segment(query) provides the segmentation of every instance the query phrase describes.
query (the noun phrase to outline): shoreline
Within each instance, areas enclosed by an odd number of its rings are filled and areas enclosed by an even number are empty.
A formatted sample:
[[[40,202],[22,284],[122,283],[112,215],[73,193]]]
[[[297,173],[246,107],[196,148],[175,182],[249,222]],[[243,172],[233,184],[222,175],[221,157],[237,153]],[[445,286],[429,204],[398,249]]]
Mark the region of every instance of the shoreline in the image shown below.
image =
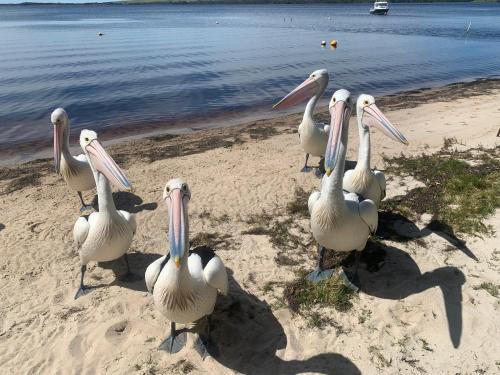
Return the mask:
[[[241,112],[235,111],[212,117],[207,121],[199,120],[186,127],[189,120],[145,124],[134,129],[128,127],[115,129],[101,129],[98,134],[104,144],[123,154],[129,142],[143,142],[152,147],[155,142],[160,143],[174,138],[182,144],[189,143],[194,146],[198,143],[203,145],[198,152],[226,146],[224,138],[232,137],[242,132],[255,137],[257,133],[269,134],[279,128],[297,127],[303,114],[303,106],[298,106],[290,110],[250,114],[255,110],[250,110]],[[402,109],[408,109],[432,102],[446,102],[490,93],[495,90],[500,89],[500,78],[484,78],[471,81],[458,82],[436,87],[425,87],[381,96],[376,99],[379,107],[386,111]],[[4,147],[0,153],[0,176],[4,170],[31,163],[39,164],[44,161],[51,162],[52,151],[51,147],[52,139],[15,144],[10,147]],[[74,131],[70,140],[72,154],[79,154],[80,150],[77,143],[78,135]],[[316,111],[316,117],[321,121],[325,121],[327,113],[327,106],[319,106]],[[204,139],[211,139],[211,143],[207,144]],[[273,130],[266,131],[266,126]],[[167,156],[175,156],[173,153]],[[217,137],[221,138],[218,142]]]

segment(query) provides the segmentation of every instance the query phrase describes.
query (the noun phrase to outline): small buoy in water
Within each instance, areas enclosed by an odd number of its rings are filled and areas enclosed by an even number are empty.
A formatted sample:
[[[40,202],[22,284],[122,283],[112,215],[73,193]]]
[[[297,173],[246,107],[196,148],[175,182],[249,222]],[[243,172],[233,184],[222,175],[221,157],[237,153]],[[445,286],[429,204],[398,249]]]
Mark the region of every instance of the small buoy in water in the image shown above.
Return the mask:
[[[219,24],[218,20],[217,22],[216,20],[216,24]]]
[[[103,36],[104,34],[102,32],[98,32],[98,36]]]
[[[330,45],[331,47],[336,48],[337,48],[337,40],[331,40]]]
[[[321,46],[324,46],[322,47],[326,46],[326,41],[323,40],[321,43]]]

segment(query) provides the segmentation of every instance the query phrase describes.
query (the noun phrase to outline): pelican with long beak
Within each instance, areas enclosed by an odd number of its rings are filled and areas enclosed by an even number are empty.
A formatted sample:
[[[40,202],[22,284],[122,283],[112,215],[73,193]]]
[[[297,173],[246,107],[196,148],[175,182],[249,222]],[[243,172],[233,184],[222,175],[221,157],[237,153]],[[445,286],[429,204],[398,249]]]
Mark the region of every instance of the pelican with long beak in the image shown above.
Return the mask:
[[[288,94],[273,107],[279,109],[289,108],[307,99],[309,99],[304,112],[302,121],[298,128],[299,138],[303,149],[306,153],[306,157],[305,164],[302,171],[308,171],[309,168],[307,164],[309,155],[317,156],[323,158],[328,138],[330,125],[324,124],[315,121],[313,117],[315,106],[323,94],[329,82],[329,75],[326,69],[323,69],[315,71],[301,84]]]
[[[146,285],[153,298],[157,308],[171,323],[171,329],[170,336],[163,341],[159,348],[173,354],[180,351],[186,342],[186,332],[182,330],[176,330],[176,323],[183,324],[196,323],[206,318],[208,323],[208,331],[205,337],[198,337],[194,347],[203,358],[208,354],[206,345],[210,339],[210,316],[214,309],[218,291],[225,295],[228,291],[228,279],[226,270],[220,258],[210,249],[206,247],[200,247],[189,251],[188,210],[188,204],[191,194],[187,183],[180,179],[172,179],[165,186],[163,197],[167,204],[169,215],[169,253],[149,265],[145,274]]]
[[[357,195],[350,193],[344,193],[342,184],[347,146],[349,121],[351,110],[351,101],[349,91],[342,89],[335,92],[329,104],[329,109],[331,116],[331,125],[329,137],[325,153],[325,164],[326,174],[322,181],[321,190],[312,193],[308,201],[308,205],[311,218],[311,228],[313,235],[319,246],[319,257],[317,269],[307,276],[308,281],[318,282],[331,276],[333,270],[324,269],[323,264],[325,249],[341,252],[347,252],[356,251],[356,263],[354,275],[350,280],[353,285],[356,278],[360,252],[364,249],[369,236],[376,231],[378,223],[377,207],[373,201],[369,199],[362,200]]]
[[[85,203],[82,196],[82,191],[87,191],[95,188],[95,181],[87,158],[84,153],[74,157],[70,154],[69,145],[69,137],[70,133],[69,120],[67,113],[63,108],[58,108],[51,113],[51,119],[54,129],[54,155],[55,169],[56,173],[61,175],[70,189],[76,191],[82,204],[81,211],[91,208],[93,207]]]
[[[359,139],[358,160],[355,168],[346,172],[343,181],[343,187],[346,191],[358,194],[363,197],[373,200],[378,207],[381,200],[383,200],[386,194],[386,182],[384,173],[380,171],[370,169],[370,153],[371,149],[370,140],[370,127],[375,127],[381,130],[387,136],[398,142],[408,145],[408,142],[405,137],[387,118],[376,105],[374,96],[363,94],[358,97],[357,104],[357,116],[359,135]]]
[[[87,265],[90,261],[104,262],[114,260],[123,256],[127,267],[127,274],[131,273],[126,255],[136,231],[136,223],[134,214],[121,210],[117,210],[114,204],[110,182],[114,185],[125,190],[131,190],[132,185],[121,169],[103,148],[97,138],[97,134],[93,131],[83,129],[80,136],[80,144],[89,162],[97,188],[98,202],[99,211],[91,214],[88,219],[84,216],[80,217],[76,222],[73,230],[74,238],[78,246],[81,263],[81,277],[80,286],[76,294],[75,299],[88,293],[90,288],[85,286],[83,281]]]

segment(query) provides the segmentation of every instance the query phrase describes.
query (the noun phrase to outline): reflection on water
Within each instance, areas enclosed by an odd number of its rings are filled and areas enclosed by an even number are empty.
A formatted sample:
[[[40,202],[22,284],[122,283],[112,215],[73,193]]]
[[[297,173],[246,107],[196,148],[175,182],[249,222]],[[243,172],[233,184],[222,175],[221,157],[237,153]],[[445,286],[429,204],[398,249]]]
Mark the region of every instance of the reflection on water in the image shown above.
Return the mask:
[[[158,122],[207,121],[213,116],[230,111],[243,111],[256,107],[256,112],[269,111],[272,104],[317,68],[327,68],[332,75],[328,92],[343,86],[355,93],[383,94],[475,78],[497,76],[500,72],[500,6],[496,4],[392,4],[389,17],[368,15],[369,4],[335,5],[256,5],[170,6],[160,5],[138,6],[0,6],[0,145],[51,138],[50,112],[60,105],[68,109],[74,128],[108,129]],[[320,41],[332,39],[339,40],[339,49],[321,48]],[[464,30],[471,22],[471,33],[465,37]]]

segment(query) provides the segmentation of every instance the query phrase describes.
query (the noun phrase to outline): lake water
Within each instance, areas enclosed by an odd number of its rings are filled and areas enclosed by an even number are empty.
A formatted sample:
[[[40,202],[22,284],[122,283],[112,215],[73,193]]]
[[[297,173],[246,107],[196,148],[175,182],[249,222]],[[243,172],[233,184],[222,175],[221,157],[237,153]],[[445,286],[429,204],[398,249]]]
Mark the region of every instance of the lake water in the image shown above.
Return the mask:
[[[50,112],[60,105],[68,110],[74,129],[90,128],[100,131],[144,131],[154,123],[169,128],[183,124],[189,128],[221,124],[224,117],[263,116],[270,114],[272,105],[316,68],[327,68],[331,76],[327,97],[334,89],[345,87],[356,93],[364,92],[377,95],[473,79],[500,76],[500,4],[392,4],[389,16],[368,15],[369,4],[350,5],[190,5],[104,6],[92,5],[70,6],[0,6],[0,148],[32,142],[51,142]],[[320,42],[338,39],[338,49],[321,48]],[[470,34],[465,36],[463,31],[471,22]]]

